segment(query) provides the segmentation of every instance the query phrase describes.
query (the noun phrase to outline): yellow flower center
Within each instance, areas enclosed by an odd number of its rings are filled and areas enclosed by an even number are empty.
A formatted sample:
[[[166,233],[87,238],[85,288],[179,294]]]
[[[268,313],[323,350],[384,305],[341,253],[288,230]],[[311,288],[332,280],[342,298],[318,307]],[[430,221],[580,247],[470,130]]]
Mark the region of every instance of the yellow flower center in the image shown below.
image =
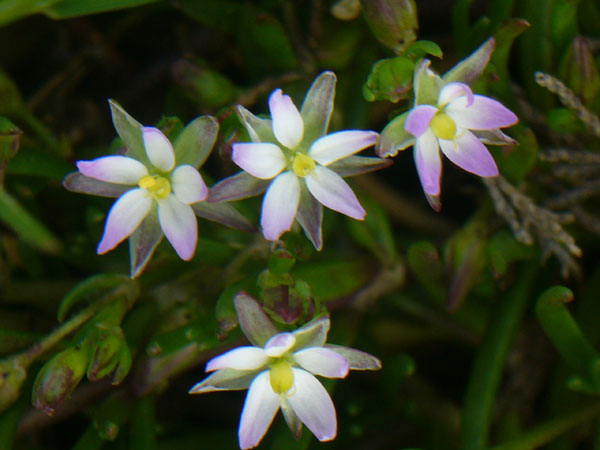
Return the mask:
[[[171,187],[169,182],[166,178],[156,175],[146,175],[139,180],[138,184],[140,188],[146,189],[153,198],[157,200],[164,200],[169,196],[171,191]]]
[[[454,121],[447,114],[443,113],[437,113],[431,121],[430,126],[436,136],[441,139],[446,140],[451,140],[455,138],[456,132],[456,125]]]
[[[292,168],[295,174],[300,177],[304,177],[311,173],[315,169],[316,165],[314,160],[311,157],[301,153],[297,153],[294,157],[292,164]]]
[[[280,359],[271,366],[269,374],[271,387],[276,394],[286,394],[293,387],[294,377],[290,364],[284,359]]]

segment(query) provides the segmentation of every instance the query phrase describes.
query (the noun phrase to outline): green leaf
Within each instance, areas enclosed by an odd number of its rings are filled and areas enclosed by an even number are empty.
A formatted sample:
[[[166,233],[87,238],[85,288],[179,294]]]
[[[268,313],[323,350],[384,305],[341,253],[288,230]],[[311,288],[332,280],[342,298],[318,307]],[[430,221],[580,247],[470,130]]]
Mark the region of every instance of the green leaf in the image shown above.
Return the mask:
[[[218,72],[210,68],[210,66],[202,61],[181,60],[175,63],[173,69],[174,77],[179,85],[183,88],[183,94],[193,102],[202,105],[203,108],[208,108],[215,109],[223,107],[235,101],[242,92],[231,80]]]
[[[377,203],[369,199],[360,199],[367,212],[367,215],[364,221],[349,221],[348,226],[353,237],[357,242],[370,251],[385,265],[390,265],[396,260],[396,248],[391,224],[383,208]]]
[[[210,154],[216,140],[219,128],[219,124],[215,118],[211,116],[202,116],[197,118],[187,125],[175,141],[174,146],[177,165],[189,164],[197,168],[203,165]]]
[[[239,24],[244,12],[244,4],[231,0],[204,0],[200,2],[197,0],[179,0],[174,4],[191,18],[206,26],[226,32],[233,33],[239,28]]]
[[[431,55],[441,59],[443,57],[443,53],[441,49],[438,44],[432,41],[424,40],[420,40],[415,42],[406,49],[406,54],[411,57],[415,60],[421,59],[427,55]]]
[[[368,277],[368,271],[366,262],[348,261],[328,261],[324,262],[297,263],[292,273],[294,278],[304,280],[311,288],[312,293],[316,301],[323,302],[334,300],[354,292],[366,284]]]
[[[61,250],[61,243],[40,221],[33,216],[13,197],[0,187],[0,221],[10,228],[24,241],[36,248],[46,253],[55,254]]]
[[[136,7],[157,2],[160,0],[61,0],[54,1],[52,5],[42,10],[42,13],[53,19],[63,19],[92,14]]]
[[[151,168],[151,165],[145,150],[142,131],[142,125],[127,113],[116,101],[109,99],[113,123],[119,135],[127,148],[127,155],[137,159],[145,165]]]
[[[514,262],[531,259],[535,257],[537,253],[534,247],[523,244],[516,240],[513,234],[507,230],[502,230],[494,235],[489,241],[488,246],[489,255],[492,268],[497,276],[504,275],[509,265]]]
[[[400,56],[393,58],[378,61],[374,64],[363,89],[363,93],[366,100],[370,101],[379,100],[387,100],[395,103],[406,98],[411,88],[413,79],[414,65],[413,61],[409,58],[404,56]]]
[[[561,356],[575,371],[581,377],[580,384],[590,385],[596,392],[600,392],[600,355],[583,334],[565,304],[571,302],[575,295],[567,288],[562,286],[555,286],[545,291],[538,299],[536,306],[536,312],[543,329]]]
[[[63,299],[60,304],[58,309],[57,316],[58,321],[61,322],[65,319],[72,307],[79,303],[89,301],[93,298],[94,300],[108,291],[123,286],[127,286],[129,290],[135,290],[136,283],[123,274],[100,274],[89,278],[75,286]]]

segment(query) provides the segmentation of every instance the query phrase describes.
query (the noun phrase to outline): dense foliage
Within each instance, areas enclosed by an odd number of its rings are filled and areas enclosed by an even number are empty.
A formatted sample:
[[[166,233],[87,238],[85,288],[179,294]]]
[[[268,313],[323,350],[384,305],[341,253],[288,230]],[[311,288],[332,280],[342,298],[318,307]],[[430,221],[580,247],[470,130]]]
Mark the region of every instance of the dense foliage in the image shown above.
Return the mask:
[[[280,410],[259,448],[572,450],[600,448],[600,272],[598,268],[600,169],[600,4],[593,0],[325,0],[0,0],[0,346],[0,449],[170,449],[251,447],[262,434],[237,432],[246,392],[211,392],[263,385],[263,403],[252,421]],[[299,401],[309,387],[334,403],[336,413],[309,410],[313,403]]]

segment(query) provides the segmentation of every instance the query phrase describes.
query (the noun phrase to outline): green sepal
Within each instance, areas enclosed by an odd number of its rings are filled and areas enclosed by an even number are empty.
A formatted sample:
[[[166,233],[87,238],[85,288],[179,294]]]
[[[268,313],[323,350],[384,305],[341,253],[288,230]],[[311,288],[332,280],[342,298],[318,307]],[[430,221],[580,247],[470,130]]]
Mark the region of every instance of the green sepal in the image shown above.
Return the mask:
[[[202,166],[210,154],[216,140],[219,128],[219,124],[215,118],[211,116],[201,116],[189,123],[178,136],[174,143],[174,148],[177,165],[188,164],[196,168]]]
[[[131,157],[141,162],[148,167],[153,167],[150,162],[145,149],[143,138],[142,125],[132,117],[113,99],[109,99],[109,103],[111,111],[113,123],[118,134],[126,147],[126,154]]]

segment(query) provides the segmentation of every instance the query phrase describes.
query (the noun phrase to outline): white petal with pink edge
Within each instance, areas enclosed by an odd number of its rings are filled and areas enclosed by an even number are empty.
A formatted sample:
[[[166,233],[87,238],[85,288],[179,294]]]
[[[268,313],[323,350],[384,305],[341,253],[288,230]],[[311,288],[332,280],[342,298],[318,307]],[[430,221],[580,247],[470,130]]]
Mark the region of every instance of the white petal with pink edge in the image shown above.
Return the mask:
[[[371,131],[350,130],[329,134],[319,139],[313,143],[308,153],[316,161],[322,165],[326,166],[341,159],[352,155],[376,143],[378,137],[378,133]]]
[[[167,137],[157,128],[153,127],[143,127],[143,139],[146,153],[151,162],[155,167],[164,172],[168,172],[172,170],[175,164],[175,155],[171,144]]]
[[[159,222],[165,235],[181,259],[188,260],[192,258],[194,254],[197,242],[197,222],[196,217],[191,207],[183,203],[176,198],[174,194],[170,194],[167,198],[159,202],[158,211]]]
[[[331,378],[344,378],[348,374],[349,368],[349,363],[347,359],[333,351],[326,348],[318,347],[304,349],[294,353],[294,359],[302,368],[316,375]]]
[[[214,358],[209,361],[206,366],[206,372],[227,368],[239,370],[254,370],[259,369],[265,365],[268,360],[268,356],[262,348],[248,346],[236,348],[228,352]]]
[[[140,224],[150,211],[152,204],[152,200],[147,194],[146,190],[137,188],[130,190],[121,196],[113,205],[108,215],[103,236],[98,246],[97,251],[98,254],[103,254],[115,248],[118,244],[131,235]]]
[[[426,130],[428,131],[418,138],[416,142],[414,156],[418,174],[423,188],[426,193],[430,195],[437,195],[440,193],[441,161],[439,151],[438,140],[431,130]]]
[[[292,395],[288,395],[288,401],[296,414],[300,419],[320,441],[328,441],[334,439],[337,433],[337,422],[335,409],[332,401],[324,387],[321,384],[313,375],[301,369],[293,368],[294,380],[294,389]]]
[[[445,156],[455,164],[467,171],[483,177],[497,176],[499,174],[497,166],[489,151],[472,132],[466,131],[453,141],[445,140],[439,140],[441,149]]]
[[[289,96],[283,95],[281,89],[278,89],[271,94],[269,101],[269,106],[272,118],[273,128],[274,135],[281,144],[290,149],[294,149],[299,145],[302,140],[304,131],[304,125],[302,117],[300,113]]]
[[[277,240],[283,233],[290,230],[294,221],[298,207],[300,198],[300,186],[298,178],[293,172],[286,171],[275,178],[268,189],[264,197],[263,201],[261,217],[261,225],[263,229],[263,234],[266,239],[273,241]]]
[[[497,101],[487,97],[475,95],[473,103],[468,107],[467,97],[459,97],[451,101],[446,108],[446,112],[456,123],[457,127],[476,130],[487,130],[511,126],[518,122],[518,118],[514,113]]]
[[[419,105],[412,109],[407,116],[404,126],[405,130],[417,137],[423,135],[429,127],[431,121],[438,111],[438,109],[430,105]]]
[[[448,84],[441,89],[438,100],[438,106],[442,107],[446,105],[453,100],[457,98],[462,96],[466,96],[466,106],[471,106],[474,100],[474,96],[469,86],[463,83],[454,82]]]
[[[245,450],[257,446],[264,436],[279,408],[279,399],[278,395],[274,393],[270,385],[269,376],[269,372],[266,371],[259,374],[254,380],[250,386],[243,409],[238,434],[240,449]]]
[[[178,200],[185,204],[189,204],[205,200],[208,194],[208,189],[197,169],[190,165],[180,165],[172,172],[171,179],[171,183],[173,191]]]
[[[148,174],[148,170],[142,163],[135,159],[123,156],[108,156],[89,161],[79,161],[76,163],[79,170],[82,174],[95,179],[107,182],[130,185],[134,185],[138,183],[139,179]]]
[[[322,166],[317,165],[313,171],[305,177],[307,187],[311,194],[324,206],[358,220],[363,220],[366,214],[365,210],[360,204],[354,193],[348,184],[336,173]]]
[[[233,151],[232,158],[235,163],[245,171],[256,178],[265,179],[271,179],[278,175],[287,165],[287,161],[283,152],[277,145],[270,143],[239,143],[233,145]]]

